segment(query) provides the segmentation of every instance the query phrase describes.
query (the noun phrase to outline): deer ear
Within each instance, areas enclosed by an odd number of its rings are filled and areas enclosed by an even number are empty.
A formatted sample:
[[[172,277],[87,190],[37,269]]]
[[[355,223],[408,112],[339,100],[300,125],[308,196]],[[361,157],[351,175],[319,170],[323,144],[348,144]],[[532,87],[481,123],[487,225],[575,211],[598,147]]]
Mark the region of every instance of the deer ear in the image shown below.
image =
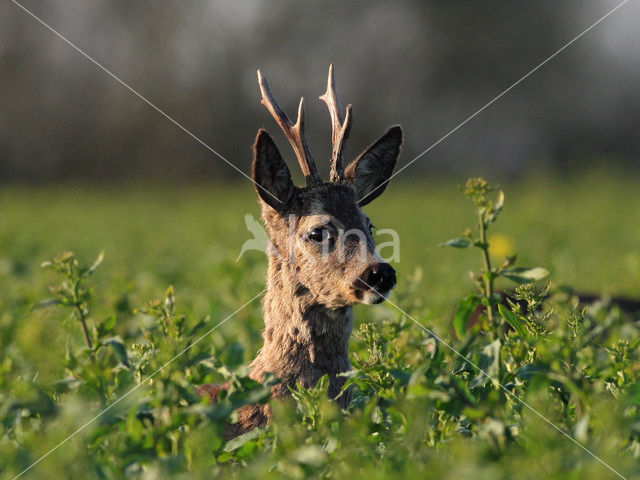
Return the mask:
[[[290,171],[280,154],[272,138],[266,131],[262,129],[258,132],[254,146],[254,156],[252,168],[252,174],[256,187],[257,192],[263,201],[279,212],[283,211],[293,198],[295,191],[295,187],[291,179]]]
[[[403,139],[402,129],[398,126],[393,126],[377,141],[369,147],[345,169],[345,178],[354,184],[358,197],[358,205],[363,206],[369,203],[383,193],[387,185],[395,167]]]

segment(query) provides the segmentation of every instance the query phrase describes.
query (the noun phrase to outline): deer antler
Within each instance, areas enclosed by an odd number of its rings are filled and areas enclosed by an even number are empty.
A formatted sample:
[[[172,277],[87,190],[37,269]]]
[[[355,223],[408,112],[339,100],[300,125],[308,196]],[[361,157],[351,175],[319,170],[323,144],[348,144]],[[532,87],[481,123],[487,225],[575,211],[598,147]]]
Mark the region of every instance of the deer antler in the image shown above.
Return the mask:
[[[298,110],[297,120],[295,124],[289,119],[287,115],[279,106],[273,96],[266,80],[262,74],[261,70],[257,70],[257,74],[262,97],[261,103],[264,105],[274,118],[284,133],[293,148],[298,160],[308,186],[321,182],[316,165],[313,160],[307,143],[304,134],[304,99],[301,98]]]
[[[343,122],[341,113],[340,102],[335,87],[335,81],[333,68],[333,64],[330,64],[326,92],[319,98],[326,103],[331,117],[332,125],[332,151],[330,181],[338,181],[344,179],[344,152],[349,134],[350,130],[352,117],[351,116],[352,105],[350,103],[346,108],[346,112],[344,122]]]

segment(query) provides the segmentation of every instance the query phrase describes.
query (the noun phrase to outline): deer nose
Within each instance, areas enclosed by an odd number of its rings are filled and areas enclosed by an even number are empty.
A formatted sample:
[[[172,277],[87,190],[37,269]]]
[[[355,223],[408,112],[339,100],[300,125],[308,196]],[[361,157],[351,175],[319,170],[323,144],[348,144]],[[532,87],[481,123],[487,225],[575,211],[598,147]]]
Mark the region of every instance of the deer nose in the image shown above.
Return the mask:
[[[374,290],[377,292],[387,292],[396,286],[396,271],[387,263],[379,263],[369,266],[360,277],[360,279],[365,285],[367,289]]]

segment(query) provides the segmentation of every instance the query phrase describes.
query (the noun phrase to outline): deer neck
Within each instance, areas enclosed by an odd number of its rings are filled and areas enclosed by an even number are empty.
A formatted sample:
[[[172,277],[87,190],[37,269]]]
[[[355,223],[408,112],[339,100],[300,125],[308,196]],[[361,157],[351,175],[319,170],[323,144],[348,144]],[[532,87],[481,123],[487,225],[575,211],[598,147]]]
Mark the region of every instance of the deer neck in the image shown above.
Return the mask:
[[[252,365],[251,377],[261,381],[266,372],[274,373],[282,382],[274,388],[274,396],[288,395],[288,387],[295,387],[298,382],[307,387],[312,387],[324,374],[329,374],[329,394],[333,397],[338,395],[344,383],[344,377],[337,377],[338,373],[350,370],[349,353],[349,340],[353,326],[353,311],[351,306],[331,309],[314,301],[313,296],[307,287],[298,281],[296,265],[275,255],[270,255],[268,272],[267,289],[264,299],[264,313],[265,329],[263,333],[264,345]],[[343,402],[349,402],[348,395],[343,395]]]

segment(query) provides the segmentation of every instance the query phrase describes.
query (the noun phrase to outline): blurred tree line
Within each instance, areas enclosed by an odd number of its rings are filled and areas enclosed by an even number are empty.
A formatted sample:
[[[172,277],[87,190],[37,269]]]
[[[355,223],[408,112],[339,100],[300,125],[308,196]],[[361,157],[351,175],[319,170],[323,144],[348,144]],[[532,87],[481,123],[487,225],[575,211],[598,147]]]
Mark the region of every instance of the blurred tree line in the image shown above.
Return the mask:
[[[280,104],[293,117],[300,96],[306,96],[307,134],[315,158],[326,173],[330,146],[330,122],[324,105],[316,97],[324,92],[328,64],[334,61],[341,101],[355,105],[349,155],[354,156],[390,124],[402,123],[407,139],[401,163],[414,158],[619,3],[593,0],[489,1],[382,1],[262,2],[257,0],[178,2],[162,0],[63,0],[51,1],[17,0],[28,9],[246,173],[250,171],[251,147],[257,128],[264,126],[275,135],[284,155],[291,159],[290,148],[260,102],[255,70],[262,67]],[[167,179],[240,178],[239,174],[10,1],[0,4],[0,181],[115,180],[149,178]],[[631,1],[409,167],[412,174],[471,173],[519,175],[537,168],[570,171],[604,158],[609,164],[636,165],[640,150],[637,120],[640,116],[640,52],[637,48],[637,22],[640,6]]]

